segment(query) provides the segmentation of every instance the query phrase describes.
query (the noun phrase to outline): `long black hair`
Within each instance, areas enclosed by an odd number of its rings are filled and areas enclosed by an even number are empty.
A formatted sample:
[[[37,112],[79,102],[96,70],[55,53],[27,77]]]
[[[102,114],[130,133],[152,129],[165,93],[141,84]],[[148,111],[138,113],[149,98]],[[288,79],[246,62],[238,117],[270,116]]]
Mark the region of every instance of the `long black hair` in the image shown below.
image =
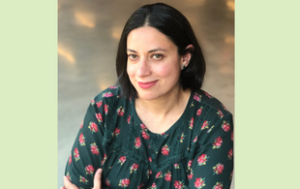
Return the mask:
[[[166,36],[177,46],[179,55],[183,55],[189,52],[193,55],[187,67],[181,71],[180,78],[180,83],[183,90],[188,88],[194,91],[200,89],[202,85],[206,68],[202,51],[191,26],[186,17],[173,7],[162,3],[156,3],[142,6],[131,15],[124,27],[119,44],[116,60],[116,68],[118,79],[118,83],[121,87],[123,97],[137,97],[137,92],[130,81],[127,72],[127,38],[129,33],[133,30],[140,27],[147,26],[155,28]],[[194,45],[194,49],[185,49],[190,44]]]

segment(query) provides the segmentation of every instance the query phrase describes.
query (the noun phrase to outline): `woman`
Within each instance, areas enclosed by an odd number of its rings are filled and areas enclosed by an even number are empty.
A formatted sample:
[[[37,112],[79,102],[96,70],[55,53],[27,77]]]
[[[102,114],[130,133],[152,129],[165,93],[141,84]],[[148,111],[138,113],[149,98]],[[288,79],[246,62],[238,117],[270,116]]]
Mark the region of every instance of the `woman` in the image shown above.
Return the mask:
[[[135,188],[205,188],[224,189],[230,187],[233,165],[233,133],[232,116],[218,100],[201,89],[205,71],[205,63],[200,47],[189,23],[183,15],[172,7],[161,3],[146,5],[134,12],[125,25],[120,41],[116,61],[118,80],[118,85],[108,88],[95,97],[88,109],[75,141],[65,172],[66,177],[65,184],[69,189],[74,187],[83,188]],[[102,173],[96,172],[98,168],[102,169]]]

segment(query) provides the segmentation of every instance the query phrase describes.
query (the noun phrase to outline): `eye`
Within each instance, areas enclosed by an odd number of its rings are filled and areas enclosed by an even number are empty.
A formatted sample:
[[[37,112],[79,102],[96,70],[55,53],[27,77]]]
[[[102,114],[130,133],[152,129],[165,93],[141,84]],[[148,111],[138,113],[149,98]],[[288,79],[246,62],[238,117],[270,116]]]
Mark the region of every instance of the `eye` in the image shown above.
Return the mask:
[[[155,54],[152,56],[154,60],[161,60],[163,57],[163,55],[161,54]]]
[[[135,60],[139,57],[138,56],[134,54],[130,54],[128,55],[129,59],[134,60]]]

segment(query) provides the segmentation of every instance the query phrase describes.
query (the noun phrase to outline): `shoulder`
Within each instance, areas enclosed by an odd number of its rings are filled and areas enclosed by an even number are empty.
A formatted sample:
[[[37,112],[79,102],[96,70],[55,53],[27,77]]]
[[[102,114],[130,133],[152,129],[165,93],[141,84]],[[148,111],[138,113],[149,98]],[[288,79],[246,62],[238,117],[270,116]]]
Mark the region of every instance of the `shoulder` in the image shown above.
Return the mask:
[[[199,90],[193,93],[194,101],[198,101],[194,103],[195,107],[200,107],[201,110],[199,114],[197,113],[195,117],[195,135],[199,139],[198,141],[201,145],[206,143],[213,142],[216,138],[221,137],[222,139],[226,138],[226,140],[232,140],[233,122],[233,117],[232,115],[219,100],[203,90]]]
[[[100,112],[100,111],[104,111],[105,112],[105,116],[109,116],[113,115],[115,116],[113,112],[114,112],[120,109],[124,109],[124,107],[128,105],[131,101],[131,99],[125,98],[122,94],[121,89],[119,85],[115,85],[117,86],[113,86],[109,87],[101,92],[97,95],[95,97],[91,102],[91,105]]]
[[[208,111],[209,109],[209,112],[214,111],[212,112],[217,112],[217,115],[218,113],[220,117],[227,116],[225,115],[233,116],[223,104],[222,102],[207,92],[201,89],[197,91],[194,91],[193,94],[193,98],[199,106],[203,107]]]
[[[117,86],[111,86],[102,91],[98,94],[96,95],[92,101],[92,103],[101,102],[99,101],[104,101],[108,103],[114,101],[119,100],[121,97],[121,90],[119,85],[115,85]]]

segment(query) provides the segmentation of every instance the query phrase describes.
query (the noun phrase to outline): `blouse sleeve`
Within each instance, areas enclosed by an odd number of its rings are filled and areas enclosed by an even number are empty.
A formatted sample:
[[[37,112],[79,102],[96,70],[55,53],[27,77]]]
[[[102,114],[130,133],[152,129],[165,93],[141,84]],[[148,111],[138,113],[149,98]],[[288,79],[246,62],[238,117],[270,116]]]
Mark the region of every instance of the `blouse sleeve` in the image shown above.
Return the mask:
[[[231,180],[233,169],[233,126],[232,115],[228,112],[224,110],[224,115],[220,110],[210,109],[207,115],[204,119],[199,122],[200,126],[200,132],[198,136],[198,145],[197,150],[195,151],[190,172],[189,179],[189,188],[199,188],[228,189],[230,188]]]
[[[93,187],[93,182],[94,174],[97,169],[102,167],[106,159],[106,155],[102,144],[104,133],[105,111],[103,111],[107,105],[106,106],[102,100],[97,101],[93,100],[88,108],[82,124],[77,135],[70,154],[69,159],[66,166],[65,174],[71,182],[80,188],[89,188]]]

